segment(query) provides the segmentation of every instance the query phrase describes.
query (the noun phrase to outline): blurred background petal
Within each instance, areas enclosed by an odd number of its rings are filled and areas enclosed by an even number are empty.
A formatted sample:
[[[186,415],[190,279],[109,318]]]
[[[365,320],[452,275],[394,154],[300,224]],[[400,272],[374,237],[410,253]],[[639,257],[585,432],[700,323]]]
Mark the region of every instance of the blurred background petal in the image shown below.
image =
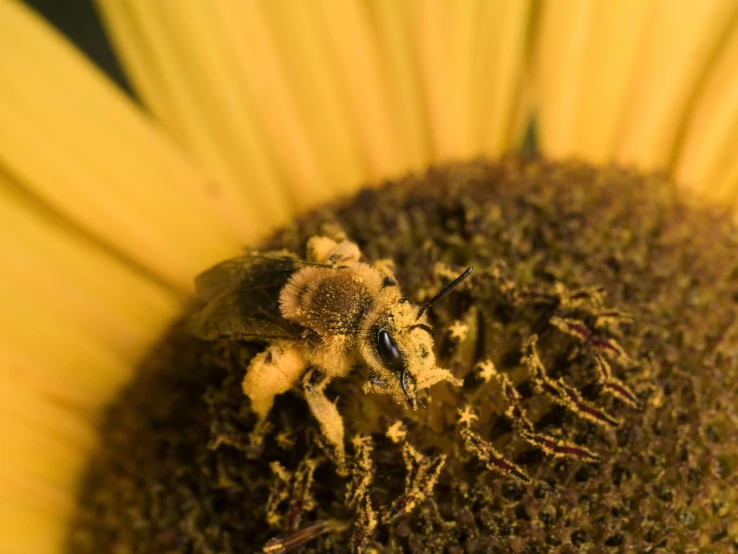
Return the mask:
[[[126,2],[97,2],[140,97],[180,143],[232,189],[241,189],[260,207],[271,207],[277,200],[263,195],[285,194],[299,210],[323,201],[332,194],[352,191],[362,184],[421,169],[429,163],[482,154],[496,155],[517,147],[521,137],[511,129],[530,40],[531,1],[524,0],[448,2],[444,0],[355,2],[324,1],[308,3],[279,0],[268,2],[221,2],[212,10],[210,3],[132,1]],[[279,224],[287,214],[267,210],[267,225]]]
[[[0,168],[20,186],[90,234],[181,290],[191,290],[192,277],[199,269],[237,251],[241,242],[259,235],[259,227],[248,216],[249,203],[232,203],[213,176],[202,171],[149,120],[141,111],[60,35],[18,2],[7,0],[0,2],[0,127]]]

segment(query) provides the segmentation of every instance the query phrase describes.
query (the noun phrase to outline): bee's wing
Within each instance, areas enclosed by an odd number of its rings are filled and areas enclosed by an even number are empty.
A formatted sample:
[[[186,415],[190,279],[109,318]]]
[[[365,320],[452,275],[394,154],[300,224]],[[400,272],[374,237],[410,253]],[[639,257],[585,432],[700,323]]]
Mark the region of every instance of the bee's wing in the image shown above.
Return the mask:
[[[279,294],[291,275],[304,264],[299,259],[284,253],[251,254],[223,262],[199,275],[195,281],[198,298],[204,302],[204,306],[190,318],[189,327],[193,334],[204,340],[227,339],[272,339],[276,338],[297,340],[301,338],[302,328],[287,321],[282,317],[279,308]]]

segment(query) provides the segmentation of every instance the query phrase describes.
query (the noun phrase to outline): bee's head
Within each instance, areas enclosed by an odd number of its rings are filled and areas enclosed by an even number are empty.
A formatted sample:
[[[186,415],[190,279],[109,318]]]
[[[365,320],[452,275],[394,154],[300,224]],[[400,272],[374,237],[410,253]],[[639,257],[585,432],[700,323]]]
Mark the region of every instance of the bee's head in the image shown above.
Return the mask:
[[[371,371],[370,378],[363,389],[367,392],[379,392],[389,394],[399,403],[408,402],[411,407],[415,408],[417,404],[417,391],[429,387],[438,382],[446,380],[458,386],[462,383],[447,370],[437,366],[434,351],[434,334],[425,315],[427,308],[458,284],[471,272],[471,267],[421,308],[398,295],[386,304],[384,308],[369,328],[361,349],[363,357]]]

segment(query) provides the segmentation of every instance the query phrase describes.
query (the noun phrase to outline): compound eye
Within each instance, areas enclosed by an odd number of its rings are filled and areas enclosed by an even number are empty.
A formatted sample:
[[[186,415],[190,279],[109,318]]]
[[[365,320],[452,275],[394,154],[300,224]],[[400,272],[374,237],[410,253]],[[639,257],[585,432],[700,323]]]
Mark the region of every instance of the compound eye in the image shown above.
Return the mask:
[[[380,356],[385,366],[393,371],[400,372],[404,370],[404,364],[402,354],[397,344],[392,337],[389,332],[384,329],[379,329],[377,336],[377,347]]]

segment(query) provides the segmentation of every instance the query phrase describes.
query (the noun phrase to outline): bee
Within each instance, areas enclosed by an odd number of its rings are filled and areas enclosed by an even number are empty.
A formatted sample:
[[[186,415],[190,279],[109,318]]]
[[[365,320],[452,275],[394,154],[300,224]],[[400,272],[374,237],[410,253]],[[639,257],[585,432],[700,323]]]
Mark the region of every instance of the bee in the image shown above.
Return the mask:
[[[398,403],[416,409],[418,391],[445,380],[458,387],[462,383],[446,369],[437,366],[434,351],[434,334],[426,315],[428,308],[462,282],[472,271],[471,266],[423,305],[416,305],[404,296],[393,273],[391,261],[381,260],[372,265],[362,262],[359,246],[341,237],[314,236],[307,241],[305,260],[288,251],[254,252],[219,264],[196,277],[196,292],[203,305],[190,319],[190,330],[199,338],[205,340],[243,340],[268,342],[268,347],[251,360],[241,386],[258,418],[257,429],[264,426],[276,396],[286,392],[301,380],[309,408],[318,421],[323,435],[334,448],[339,460],[344,460],[344,424],[335,404],[326,397],[325,388],[333,378],[347,376],[362,363],[369,368],[369,376],[361,389],[366,393],[388,394]]]

